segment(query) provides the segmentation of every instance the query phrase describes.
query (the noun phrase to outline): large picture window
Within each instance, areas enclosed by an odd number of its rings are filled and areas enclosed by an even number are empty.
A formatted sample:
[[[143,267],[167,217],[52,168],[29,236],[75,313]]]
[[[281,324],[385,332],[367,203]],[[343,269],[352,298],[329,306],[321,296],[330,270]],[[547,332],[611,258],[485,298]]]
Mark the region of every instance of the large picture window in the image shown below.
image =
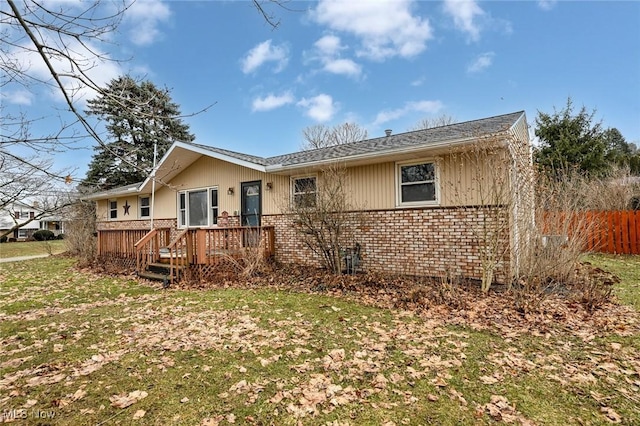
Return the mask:
[[[218,193],[217,188],[211,188],[207,189],[202,189],[178,192],[178,221],[180,227],[205,227],[217,224],[218,210]]]
[[[417,205],[432,204],[437,204],[436,173],[436,164],[433,162],[420,162],[422,163],[398,164],[398,181],[399,185],[398,192],[399,204]]]
[[[292,178],[292,202],[294,207],[314,207],[316,204],[317,180],[315,176],[308,176],[306,177]]]

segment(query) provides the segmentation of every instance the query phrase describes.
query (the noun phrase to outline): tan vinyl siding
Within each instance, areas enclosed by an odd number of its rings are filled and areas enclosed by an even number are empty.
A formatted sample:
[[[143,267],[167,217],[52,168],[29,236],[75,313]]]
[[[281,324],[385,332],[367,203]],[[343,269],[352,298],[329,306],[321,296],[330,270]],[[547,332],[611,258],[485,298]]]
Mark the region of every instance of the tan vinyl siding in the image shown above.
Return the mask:
[[[395,162],[387,162],[383,163],[356,167],[349,169],[349,178],[347,183],[349,192],[352,196],[352,201],[355,208],[363,210],[392,209],[395,205]]]
[[[98,200],[96,206],[96,217],[98,221],[127,221],[139,219],[139,214],[138,195],[130,196],[117,198],[113,198],[108,200]],[[109,214],[109,202],[116,199],[117,203],[117,219],[110,219]],[[124,215],[124,206],[128,201],[129,207],[129,215]]]
[[[241,208],[241,183],[258,180],[262,182],[262,213],[268,215],[281,213],[290,201],[290,186],[292,177],[315,175],[319,177],[318,184],[322,185],[322,171],[302,171],[290,175],[280,175],[265,173],[212,158],[203,156],[170,181],[168,187],[158,184],[155,199],[154,219],[173,219],[177,217],[177,192],[182,191],[218,187],[219,213],[226,211],[232,216],[237,215]],[[423,161],[434,161],[437,167],[436,182],[438,186],[439,206],[448,207],[459,205],[471,206],[481,204],[486,197],[480,197],[480,187],[493,178],[497,164],[502,161],[498,157],[507,155],[507,150],[501,150],[491,158],[483,160],[481,165],[463,151],[457,150],[446,154],[415,158],[416,163]],[[397,204],[398,183],[396,175],[398,162],[391,160],[379,163],[352,167],[347,169],[345,186],[351,197],[351,203],[356,210],[382,210],[400,208]],[[118,198],[118,221],[138,219],[138,196]],[[108,200],[99,200],[97,207],[98,220],[108,220]],[[131,207],[129,216],[124,216],[122,206],[127,199]],[[232,186],[235,194],[229,196],[227,192]],[[267,189],[267,182],[272,183],[272,190]]]
[[[175,218],[177,213],[177,193],[180,191],[207,188],[218,187],[219,207],[219,212],[227,211],[232,216],[241,209],[241,183],[251,181],[262,181],[262,206],[263,214],[274,214],[279,212],[284,196],[280,196],[281,193],[288,194],[289,182],[289,177],[269,174],[208,157],[203,156],[178,175],[170,182],[171,188],[164,187],[156,193],[156,209],[155,216],[159,218]],[[227,190],[232,187],[234,188],[234,195],[228,195]],[[266,183],[272,182],[273,190],[268,190]]]

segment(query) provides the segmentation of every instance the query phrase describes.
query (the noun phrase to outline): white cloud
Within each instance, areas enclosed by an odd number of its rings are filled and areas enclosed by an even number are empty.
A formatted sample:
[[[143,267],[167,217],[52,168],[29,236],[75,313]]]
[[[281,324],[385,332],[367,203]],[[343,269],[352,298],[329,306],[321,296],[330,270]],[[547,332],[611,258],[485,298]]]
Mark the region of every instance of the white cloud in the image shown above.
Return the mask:
[[[492,65],[495,54],[494,52],[488,52],[478,55],[473,62],[467,67],[467,73],[475,73],[480,72],[486,69]]]
[[[272,40],[268,40],[257,45],[248,52],[242,60],[242,69],[243,73],[247,74],[252,72],[267,62],[275,62],[276,64],[275,72],[279,72],[283,70],[288,63],[288,48],[284,45],[272,45]]]
[[[263,98],[257,98],[253,100],[252,107],[252,111],[269,111],[283,106],[294,102],[294,97],[290,92],[286,92],[281,95],[276,95],[270,94]]]
[[[557,3],[557,0],[538,0],[538,7],[543,10],[548,11],[554,8]]]
[[[333,56],[339,53],[340,51],[346,49],[341,43],[341,39],[334,35],[326,35],[321,38],[314,43],[314,46],[322,53],[326,55]]]
[[[382,111],[378,113],[373,124],[378,125],[400,118],[410,113],[417,112],[432,114],[436,113],[442,109],[443,105],[441,101],[436,101],[422,100],[424,101],[411,102],[407,102],[403,107],[391,110]]]
[[[354,35],[359,39],[361,46],[357,55],[380,61],[396,56],[412,57],[417,55],[426,49],[426,42],[433,37],[431,27],[427,19],[412,15],[413,0],[360,1],[321,0],[312,12],[312,17],[317,23],[325,25],[334,31],[340,31]]]
[[[336,112],[337,108],[331,96],[326,94],[321,94],[310,99],[304,98],[296,104],[306,109],[305,115],[319,122],[325,122],[331,120]]]
[[[476,20],[486,14],[480,7],[475,0],[445,0],[444,5],[444,11],[453,18],[455,27],[459,30],[466,33],[472,41],[477,41],[480,37],[480,25]]]
[[[353,60],[341,57],[341,52],[349,48],[343,45],[340,38],[334,35],[326,35],[318,39],[314,44],[315,50],[311,52],[310,59],[320,62],[324,71],[334,74],[345,75],[351,77],[359,77],[362,73],[362,67]]]
[[[168,20],[171,15],[171,12],[168,5],[159,0],[137,0],[125,11],[125,17],[128,23],[131,27],[129,34],[133,43],[139,46],[149,45],[156,41],[161,34],[159,28],[159,24]]]
[[[26,90],[20,89],[19,90],[7,91],[0,92],[0,99],[9,103],[17,105],[22,105],[26,106],[31,105],[34,97],[34,94]]]
[[[360,75],[362,71],[361,66],[350,59],[335,59],[333,60],[327,60],[324,66],[324,70],[334,74],[341,74],[355,77]]]

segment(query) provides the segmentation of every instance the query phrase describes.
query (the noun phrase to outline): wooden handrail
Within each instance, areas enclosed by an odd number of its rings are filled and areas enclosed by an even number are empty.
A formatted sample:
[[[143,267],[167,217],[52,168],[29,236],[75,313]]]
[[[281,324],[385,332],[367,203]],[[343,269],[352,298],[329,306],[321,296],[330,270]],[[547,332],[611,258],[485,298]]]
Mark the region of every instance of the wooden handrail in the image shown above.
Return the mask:
[[[170,228],[156,228],[151,230],[134,244],[134,248],[136,260],[136,269],[139,273],[145,270],[149,264],[157,261],[159,257],[159,251],[162,245],[168,241],[170,233]]]

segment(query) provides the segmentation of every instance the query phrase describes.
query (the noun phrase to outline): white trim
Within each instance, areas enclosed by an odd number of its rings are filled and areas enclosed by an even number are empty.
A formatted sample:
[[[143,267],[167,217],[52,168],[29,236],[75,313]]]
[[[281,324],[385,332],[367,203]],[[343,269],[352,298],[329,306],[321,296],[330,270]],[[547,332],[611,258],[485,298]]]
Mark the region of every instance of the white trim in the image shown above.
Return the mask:
[[[440,206],[440,171],[439,173],[440,165],[439,158],[428,157],[426,158],[422,158],[411,160],[396,162],[395,165],[395,191],[396,197],[395,204],[397,208],[406,207]],[[405,166],[424,164],[429,164],[429,163],[434,165],[434,200],[413,202],[402,202],[401,195],[402,197],[401,184],[401,168]]]
[[[289,200],[291,206],[296,207],[294,202],[295,188],[295,180],[309,178],[314,178],[316,187],[315,188],[315,196],[317,201],[318,187],[319,183],[318,174],[313,173],[311,174],[305,174],[290,176],[290,195]]]
[[[108,220],[113,221],[119,220],[118,219],[118,203],[117,199],[108,199],[107,202],[107,212]],[[113,201],[116,205],[115,204],[115,209],[112,209],[111,204]],[[112,217],[111,212],[113,211],[117,212],[116,213],[115,217]]]
[[[164,163],[175,150],[179,148],[203,155],[223,161],[266,173],[266,167],[249,161],[239,159],[235,157],[198,147],[182,142],[174,142],[172,146],[167,151],[160,160],[150,175],[142,183],[139,188],[144,188],[152,178],[156,171],[160,169]]]
[[[220,213],[220,194],[219,185],[213,185],[211,186],[194,188],[177,191],[176,196],[176,216],[178,229],[195,229],[202,228],[217,227],[217,224],[212,224],[212,217],[211,213],[212,209],[211,202],[211,190],[216,189],[218,192],[218,210]],[[192,192],[198,192],[202,191],[206,191],[206,205],[207,225],[193,226],[187,225],[189,222],[189,199],[188,194]],[[180,220],[180,195],[185,193],[185,225],[181,225]]]
[[[138,198],[138,218],[141,219],[149,219],[151,216],[151,197],[148,193],[143,195],[139,195]],[[145,216],[142,215],[142,208],[143,208],[141,200],[144,198],[146,198],[149,200],[147,206],[143,206],[146,208],[149,210],[149,214]]]

